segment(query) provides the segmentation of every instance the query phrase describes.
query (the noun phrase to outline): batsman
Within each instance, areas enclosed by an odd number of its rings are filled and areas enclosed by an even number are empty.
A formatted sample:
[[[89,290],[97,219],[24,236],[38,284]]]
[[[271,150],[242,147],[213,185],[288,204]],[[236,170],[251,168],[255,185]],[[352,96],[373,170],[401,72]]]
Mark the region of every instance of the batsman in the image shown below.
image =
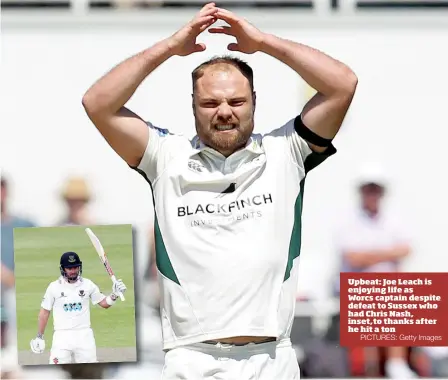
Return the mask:
[[[119,295],[126,291],[126,287],[122,280],[116,280],[112,287],[112,293],[107,296],[101,292],[98,286],[92,281],[82,276],[82,262],[78,254],[74,252],[64,252],[60,259],[60,271],[61,275],[57,280],[50,283],[43,298],[38,318],[38,334],[30,343],[32,352],[39,354],[43,353],[45,349],[44,334],[51,311],[53,310],[54,331],[49,363],[54,364],[87,363],[97,362],[96,345],[90,319],[90,302],[94,305],[98,305],[105,309],[109,308],[114,305]]]

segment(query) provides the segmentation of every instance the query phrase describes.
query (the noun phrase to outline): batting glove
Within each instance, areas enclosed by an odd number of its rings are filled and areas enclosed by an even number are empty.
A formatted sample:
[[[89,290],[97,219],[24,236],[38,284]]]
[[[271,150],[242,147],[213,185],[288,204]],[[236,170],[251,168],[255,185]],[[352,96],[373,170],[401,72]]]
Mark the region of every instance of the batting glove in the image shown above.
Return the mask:
[[[30,345],[32,352],[36,354],[40,354],[44,352],[45,348],[45,340],[41,337],[38,336],[30,341]]]
[[[112,292],[117,295],[121,293],[122,295],[127,289],[127,288],[121,279],[120,279],[115,282],[114,283],[112,288]]]

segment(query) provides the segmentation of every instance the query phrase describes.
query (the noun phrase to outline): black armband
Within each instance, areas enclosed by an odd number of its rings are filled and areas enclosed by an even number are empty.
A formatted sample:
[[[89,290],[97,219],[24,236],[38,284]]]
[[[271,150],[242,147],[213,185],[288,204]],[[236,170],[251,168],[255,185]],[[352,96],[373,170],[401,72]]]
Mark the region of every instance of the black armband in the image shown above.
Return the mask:
[[[300,115],[295,118],[294,123],[294,128],[298,135],[305,140],[310,143],[318,147],[326,148],[332,145],[332,139],[327,139],[320,136],[315,133],[307,127],[303,123],[301,115]]]

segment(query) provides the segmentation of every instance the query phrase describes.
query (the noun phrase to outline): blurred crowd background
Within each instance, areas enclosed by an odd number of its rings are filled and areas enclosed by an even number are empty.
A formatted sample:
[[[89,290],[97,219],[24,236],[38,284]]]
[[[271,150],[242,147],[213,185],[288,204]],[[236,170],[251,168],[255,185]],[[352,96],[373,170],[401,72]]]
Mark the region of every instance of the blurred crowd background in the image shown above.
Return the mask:
[[[258,6],[275,8],[288,6],[294,8],[313,8],[321,6],[317,3],[323,2],[327,3],[331,9],[338,9],[346,6],[346,3],[353,4],[358,8],[373,8],[377,9],[386,8],[439,8],[444,8],[448,3],[444,0],[338,0],[249,0],[245,1],[233,0],[221,0],[219,3],[234,7],[251,7]],[[68,9],[78,6],[73,3],[81,3],[90,8],[108,8],[112,9],[135,8],[164,7],[196,7],[202,3],[200,0],[76,0],[75,2],[70,0],[1,0],[2,9],[37,8],[49,8]]]
[[[120,161],[95,130],[82,111],[81,95],[100,75],[125,58],[171,34],[191,17],[202,2],[147,0],[83,1],[9,1],[2,1],[2,110],[0,126],[1,210],[1,325],[2,378],[119,378],[158,379],[163,366],[153,236],[151,191],[143,179]],[[305,197],[303,245],[295,322],[292,337],[304,378],[396,377],[448,377],[448,347],[341,348],[339,344],[338,274],[342,271],[448,271],[445,233],[448,189],[444,153],[448,122],[445,111],[448,100],[443,84],[447,79],[448,4],[441,1],[374,1],[339,0],[247,1],[224,2],[236,9],[244,5],[244,15],[262,29],[321,49],[349,64],[360,78],[358,94],[335,144],[340,152],[310,176]],[[20,368],[16,363],[13,227],[132,223],[134,227],[139,363],[58,367]],[[200,55],[183,59],[173,58],[149,78],[131,101],[131,108],[165,128],[191,135],[195,134],[189,101],[190,71],[209,56],[222,53],[227,38],[203,36],[210,49]],[[268,57],[256,55],[244,58],[254,67],[258,104],[255,129],[267,132],[295,115],[313,92],[296,75]],[[72,12],[81,3],[88,8],[73,16]]]

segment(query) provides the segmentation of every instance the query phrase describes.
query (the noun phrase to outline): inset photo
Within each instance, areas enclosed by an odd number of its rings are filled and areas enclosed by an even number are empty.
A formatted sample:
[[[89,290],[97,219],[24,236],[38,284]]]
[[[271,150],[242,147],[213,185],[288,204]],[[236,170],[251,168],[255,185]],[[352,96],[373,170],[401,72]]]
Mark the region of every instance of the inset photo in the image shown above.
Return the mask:
[[[106,362],[133,362],[137,361],[134,284],[134,269],[132,225],[98,225],[96,226],[74,226],[14,229],[14,251],[16,282],[16,289],[18,361],[20,365],[37,365]]]

